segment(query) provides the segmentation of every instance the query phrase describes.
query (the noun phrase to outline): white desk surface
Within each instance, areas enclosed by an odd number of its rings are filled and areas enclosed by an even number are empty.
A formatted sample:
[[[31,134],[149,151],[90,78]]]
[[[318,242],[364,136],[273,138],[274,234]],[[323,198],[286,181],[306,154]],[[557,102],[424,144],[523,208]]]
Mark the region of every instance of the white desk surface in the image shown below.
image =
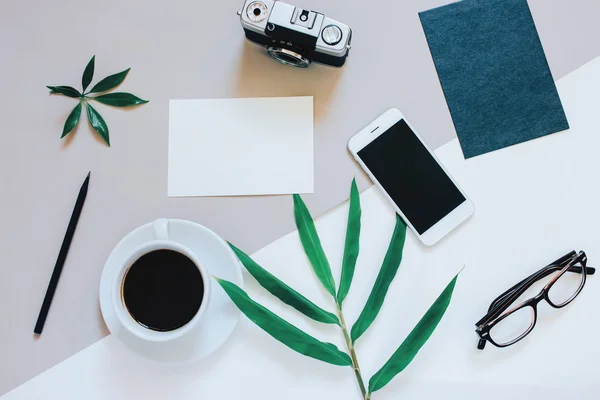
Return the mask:
[[[305,198],[313,213],[320,214],[346,199],[351,178],[356,175],[362,190],[371,185],[346,152],[346,140],[385,109],[393,106],[402,110],[434,149],[454,137],[455,133],[416,12],[451,2],[447,0],[380,1],[376,6],[355,0],[295,1],[297,5],[318,10],[350,25],[354,31],[353,49],[346,66],[339,70],[318,66],[302,71],[284,67],[268,59],[259,48],[247,43],[235,14],[242,6],[242,0],[145,2],[139,0],[94,2],[69,0],[46,1],[29,0],[0,3],[0,38],[2,89],[0,96],[0,118],[4,137],[0,152],[1,207],[4,226],[0,234],[0,314],[4,320],[0,334],[0,394],[6,392],[108,334],[98,310],[97,295],[100,273],[110,249],[130,230],[159,216],[183,218],[200,222],[251,253],[293,229],[292,202],[288,196],[240,198],[170,199],[166,197],[168,112],[168,99],[312,95],[315,99],[315,194]],[[600,54],[600,27],[597,23],[600,5],[596,0],[530,0],[530,6],[556,80]],[[74,135],[62,142],[59,138],[65,118],[73,106],[73,100],[49,95],[45,85],[79,85],[83,68],[94,53],[96,57],[96,79],[132,66],[131,72],[120,89],[150,100],[146,105],[130,111],[97,106],[110,127],[112,147],[108,149],[91,133],[84,117]],[[89,170],[93,171],[90,192],[42,338],[35,340],[32,331],[79,185]]]
[[[600,319],[594,311],[600,300],[598,276],[590,276],[578,299],[560,311],[540,302],[536,327],[522,342],[501,350],[489,344],[484,351],[477,350],[474,322],[482,316],[491,300],[501,291],[572,249],[585,249],[591,266],[596,265],[600,248],[596,233],[600,220],[597,204],[599,159],[595,156],[600,142],[597,112],[600,102],[600,57],[559,81],[558,87],[572,129],[465,161],[456,139],[435,152],[478,207],[474,216],[433,248],[425,247],[409,232],[404,249],[402,262],[374,325],[355,343],[362,372],[367,381],[396,349],[455,273],[461,271],[449,308],[434,333],[408,368],[372,397],[377,400],[442,398],[447,399],[478,400],[484,392],[487,400],[567,399],[596,400],[600,392],[598,355],[600,344],[595,338]],[[145,361],[123,347],[115,334],[103,339],[9,393],[1,400],[74,399],[165,399],[190,400],[199,398],[299,400],[309,398],[338,400],[359,399],[359,393],[351,368],[328,365],[296,354],[268,336],[243,316],[229,343],[199,364],[182,368],[165,367]],[[362,219],[359,256],[352,286],[343,306],[347,323],[355,321],[367,298],[387,249],[395,219],[395,212],[378,189],[373,187],[361,193]],[[325,309],[332,310],[332,300],[316,280],[295,230],[253,254],[253,259]],[[311,335],[345,349],[340,329],[311,321],[263,290],[246,272],[245,289],[256,300]],[[340,276],[348,209],[347,201],[316,220],[316,225],[335,278]]]

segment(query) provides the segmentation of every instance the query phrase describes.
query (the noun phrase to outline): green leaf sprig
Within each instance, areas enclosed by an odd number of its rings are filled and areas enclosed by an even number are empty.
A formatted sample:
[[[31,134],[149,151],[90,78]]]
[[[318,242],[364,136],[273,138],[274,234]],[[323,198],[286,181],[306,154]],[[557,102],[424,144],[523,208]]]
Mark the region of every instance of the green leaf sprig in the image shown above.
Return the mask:
[[[98,111],[89,104],[88,100],[94,100],[104,104],[116,107],[128,107],[147,103],[149,102],[129,93],[121,92],[107,93],[94,96],[88,96],[93,93],[102,93],[113,89],[122,83],[130,70],[130,68],[102,79],[87,92],[86,91],[93,79],[95,66],[95,56],[93,56],[87,65],[83,73],[82,80],[82,90],[81,92],[70,86],[46,86],[50,90],[50,94],[60,94],[69,97],[78,99],[78,103],[68,116],[63,128],[61,138],[66,137],[77,125],[80,119],[83,104],[85,104],[87,110],[88,120],[93,129],[97,132],[107,145],[110,146],[109,130],[105,121]]]
[[[336,307],[336,315],[321,308],[267,271],[241,250],[230,243],[230,246],[243,265],[262,287],[277,298],[306,316],[321,323],[339,325],[345,340],[348,353],[342,351],[332,344],[321,341],[304,332],[250,298],[247,293],[233,283],[214,277],[241,312],[272,337],[298,353],[334,365],[351,367],[354,371],[363,400],[370,400],[372,393],[381,389],[407,367],[430,337],[440,322],[450,303],[458,275],[452,280],[394,353],[370,379],[367,387],[361,372],[354,343],[374,322],[382,306],[391,283],[401,263],[406,236],[406,224],[397,215],[395,229],[376,281],[361,313],[349,333],[341,306],[349,292],[358,257],[361,220],[360,194],[354,179],[351,187],[349,211],[340,284],[337,290],[330,266],[323,249],[313,220],[300,195],[294,195],[294,215],[302,245],[314,272],[324,288],[332,297]]]

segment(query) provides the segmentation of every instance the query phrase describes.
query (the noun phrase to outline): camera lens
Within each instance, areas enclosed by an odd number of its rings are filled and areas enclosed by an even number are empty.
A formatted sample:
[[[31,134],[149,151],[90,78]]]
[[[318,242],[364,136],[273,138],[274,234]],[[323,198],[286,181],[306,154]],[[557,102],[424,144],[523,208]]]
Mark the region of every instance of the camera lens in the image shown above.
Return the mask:
[[[273,58],[279,62],[286,65],[296,67],[305,68],[310,65],[310,61],[305,57],[291,50],[281,48],[273,47],[269,47],[266,52]]]
[[[279,54],[278,56],[280,60],[282,60],[291,65],[295,65],[299,63],[299,61],[298,59],[288,55],[284,54]]]
[[[259,8],[255,8],[253,12],[255,16],[259,16],[261,14],[261,10]]]

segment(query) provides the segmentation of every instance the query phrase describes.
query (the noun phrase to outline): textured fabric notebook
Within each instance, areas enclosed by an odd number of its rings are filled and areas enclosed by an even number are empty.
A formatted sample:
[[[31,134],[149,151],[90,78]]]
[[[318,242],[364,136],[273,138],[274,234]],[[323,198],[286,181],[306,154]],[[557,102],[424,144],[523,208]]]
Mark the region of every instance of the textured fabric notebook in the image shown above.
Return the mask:
[[[465,158],[471,157],[570,128],[555,85],[528,5],[527,0],[463,0],[463,1],[420,13],[420,18]]]

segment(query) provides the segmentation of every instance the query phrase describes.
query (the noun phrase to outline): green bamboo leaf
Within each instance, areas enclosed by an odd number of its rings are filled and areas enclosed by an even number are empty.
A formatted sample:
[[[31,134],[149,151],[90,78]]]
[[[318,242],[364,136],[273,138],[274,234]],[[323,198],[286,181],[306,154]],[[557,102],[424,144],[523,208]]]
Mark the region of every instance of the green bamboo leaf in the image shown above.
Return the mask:
[[[406,235],[406,225],[398,215],[396,215],[396,226],[389,246],[381,268],[370,295],[362,311],[357,320],[354,324],[351,331],[351,338],[353,343],[368,329],[378,314],[385,299],[389,287],[395,276],[401,262]]]
[[[114,88],[123,82],[131,68],[129,68],[123,71],[109,76],[105,78],[99,82],[91,89],[89,93],[97,93],[106,91]]]
[[[246,292],[231,282],[214,277],[238,308],[253,322],[271,336],[296,352],[331,364],[342,366],[351,366],[352,362],[349,356],[330,343],[325,343],[318,340],[299,329],[261,305],[255,302],[248,296]]]
[[[65,122],[62,135],[61,138],[63,138],[73,130],[78,123],[80,118],[82,106],[81,102],[79,102],[76,106],[71,112]]]
[[[457,274],[425,314],[392,356],[375,375],[373,375],[369,382],[369,393],[372,393],[382,388],[387,384],[398,374],[406,368],[414,358],[418,352],[431,336],[448,308],[458,276]]]
[[[294,308],[308,317],[323,323],[340,325],[339,321],[336,315],[326,311],[316,305],[260,266],[246,254],[232,244],[228,243],[244,266],[253,277],[257,280],[260,285],[284,303]]]
[[[104,104],[105,104],[117,107],[124,107],[142,104],[148,103],[148,101],[139,98],[134,95],[129,93],[119,92],[115,92],[93,97],[91,98]]]
[[[95,66],[95,56],[93,56],[87,65],[84,71],[82,78],[82,92],[86,93],[85,92],[85,91],[91,82],[93,78]]]
[[[45,86],[50,90],[50,94],[57,94],[55,93],[61,94],[67,96],[67,97],[78,98],[82,97],[81,93],[79,91],[72,87],[68,86]]]
[[[100,135],[105,142],[110,147],[109,131],[107,126],[104,120],[100,114],[88,103],[86,102],[88,119],[91,125]]]
[[[296,225],[298,229],[301,243],[317,277],[329,293],[335,298],[335,284],[328,261],[323,249],[312,218],[305,204],[299,195],[294,194],[294,210]]]
[[[359,252],[359,241],[361,226],[361,215],[360,194],[355,179],[353,179],[351,189],[349,209],[344,253],[340,283],[337,298],[338,303],[342,304],[349,291],[354,273],[357,259]]]

